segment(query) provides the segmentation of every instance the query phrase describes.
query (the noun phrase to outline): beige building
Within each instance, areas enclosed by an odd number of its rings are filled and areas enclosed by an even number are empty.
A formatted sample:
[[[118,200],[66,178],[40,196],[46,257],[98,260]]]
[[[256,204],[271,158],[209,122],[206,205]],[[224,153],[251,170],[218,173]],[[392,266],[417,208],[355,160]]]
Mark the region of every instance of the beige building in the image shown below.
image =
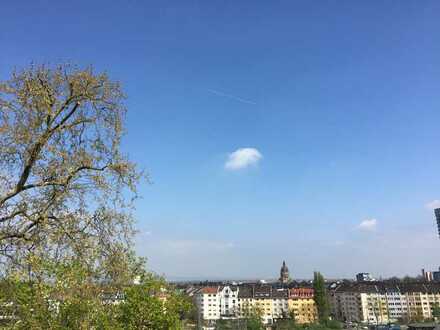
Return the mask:
[[[317,311],[313,295],[313,289],[309,288],[294,288],[290,289],[284,288],[274,288],[269,285],[249,285],[240,287],[238,296],[240,309],[241,311],[240,316],[243,317],[251,311],[256,311],[261,314],[264,323],[269,324],[275,323],[279,319],[289,317],[294,313],[296,322],[302,324],[315,322],[317,319]]]
[[[316,322],[318,317],[316,305],[314,299],[314,290],[311,288],[293,288],[289,289],[289,293],[288,306],[289,312],[294,312],[296,323],[303,324]]]
[[[262,321],[266,324],[272,324],[274,321],[274,313],[272,295],[272,287],[269,285],[248,285],[240,287],[238,295],[239,301],[240,317],[244,317],[250,313],[257,313],[261,315]]]
[[[405,321],[420,321],[432,318],[432,310],[436,304],[440,304],[440,283],[424,282],[426,283],[396,283],[373,282],[369,283],[344,283],[331,290],[330,296],[333,313],[339,320],[364,323],[369,324],[386,324],[390,322]]]

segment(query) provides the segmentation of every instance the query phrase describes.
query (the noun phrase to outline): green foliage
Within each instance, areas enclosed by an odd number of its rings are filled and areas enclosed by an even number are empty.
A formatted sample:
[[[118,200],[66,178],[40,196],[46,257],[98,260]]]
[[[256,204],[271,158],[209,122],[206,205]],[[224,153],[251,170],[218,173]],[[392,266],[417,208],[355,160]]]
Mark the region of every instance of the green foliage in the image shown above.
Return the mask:
[[[324,278],[321,273],[315,271],[314,276],[313,286],[314,290],[314,299],[317,307],[318,313],[318,318],[320,323],[324,323],[328,321],[330,312],[330,307]]]
[[[290,319],[282,319],[280,320],[279,320],[275,323],[274,328],[276,330],[295,330],[300,328],[301,327],[297,325],[294,320]]]
[[[243,317],[238,319],[222,320],[217,320],[215,327],[216,330],[264,330],[265,328],[261,318],[262,313],[259,309],[254,307],[245,308],[241,311],[245,314]]]
[[[253,309],[248,309],[245,315],[246,326],[245,329],[250,330],[264,330],[265,328],[262,321],[262,311],[257,308],[251,308]]]
[[[335,320],[332,320],[330,319],[326,321],[321,324],[327,328],[332,329],[342,329],[342,325],[339,321]]]
[[[246,329],[249,330],[264,330],[265,328],[261,320],[262,319],[254,318],[249,318],[251,319],[247,319]]]
[[[277,320],[275,324],[274,325],[274,329],[277,330],[284,330],[299,329],[301,326],[296,323],[296,317],[295,312],[294,310],[290,310],[288,314],[287,313],[285,314],[283,319]]]
[[[177,329],[181,328],[181,319],[182,314],[190,310],[191,306],[187,300],[182,296],[176,293],[171,294],[165,290],[166,286],[164,282],[148,278],[143,280],[141,284],[132,286],[125,290],[125,302],[120,304],[119,310],[120,314],[118,318],[121,324],[124,325],[124,329],[155,329],[160,330]]]
[[[311,325],[306,327],[305,329],[308,330],[329,330],[342,329],[342,328],[339,322],[335,323],[330,323],[327,322],[323,323],[313,324]]]
[[[8,81],[0,82],[0,266],[0,306],[4,328],[19,329],[180,329],[180,318],[189,310],[190,304],[165,283],[145,271],[145,260],[134,255],[132,240],[134,231],[132,215],[133,200],[137,198],[136,185],[143,175],[120,149],[126,111],[124,103],[125,96],[119,83],[110,80],[106,74],[96,74],[92,68],[81,69],[70,65],[51,66],[33,65],[27,69],[15,72]],[[105,298],[121,294],[126,299],[113,301]],[[133,279],[141,277],[140,285],[133,285]]]
[[[45,272],[52,281],[44,281],[36,279],[26,282],[12,276],[2,282],[0,286],[0,303],[4,306],[9,306],[8,313],[11,317],[5,326],[6,329],[131,329],[181,329],[181,317],[190,310],[191,306],[188,300],[176,292],[163,281],[145,272],[140,275],[140,284],[119,287],[90,280],[87,276],[87,270],[81,263],[73,262],[69,264],[65,262],[57,266],[53,265],[46,265]],[[125,299],[121,300],[104,299],[118,294]]]
[[[162,280],[145,271],[145,260],[137,258],[128,250],[124,255],[113,256],[113,262],[118,261],[119,267],[112,266],[115,282],[108,277],[95,276],[94,267],[77,258],[64,259],[57,262],[36,256],[28,257],[27,262],[32,265],[33,272],[26,278],[21,272],[10,272],[0,284],[0,305],[5,307],[10,318],[3,328],[8,329],[97,329],[101,330],[114,329],[181,329],[181,317],[190,310],[191,305],[187,299],[179,294]],[[133,285],[133,278],[139,279],[139,284]],[[125,299],[114,299],[116,297]]]
[[[342,329],[340,322],[332,320],[329,320],[323,323],[305,324],[297,324],[291,320],[287,319],[283,319],[285,320],[279,320],[274,326],[274,330],[337,330]]]
[[[218,330],[264,330],[265,328],[260,318],[258,317],[250,317],[248,318],[235,319],[227,320],[219,320],[216,322],[215,329]]]
[[[217,320],[216,324],[215,325],[215,329],[218,330],[231,330],[236,328],[236,326],[233,321],[237,321],[235,320],[229,320],[223,319],[221,320]]]
[[[295,310],[291,309],[293,310],[290,310],[288,314],[289,320],[292,323],[296,323],[296,315]]]
[[[415,314],[411,315],[411,321],[418,322],[422,322],[424,319],[423,311],[422,307],[416,307],[416,311]]]
[[[432,309],[432,316],[435,318],[440,318],[440,305],[437,303],[435,303]]]

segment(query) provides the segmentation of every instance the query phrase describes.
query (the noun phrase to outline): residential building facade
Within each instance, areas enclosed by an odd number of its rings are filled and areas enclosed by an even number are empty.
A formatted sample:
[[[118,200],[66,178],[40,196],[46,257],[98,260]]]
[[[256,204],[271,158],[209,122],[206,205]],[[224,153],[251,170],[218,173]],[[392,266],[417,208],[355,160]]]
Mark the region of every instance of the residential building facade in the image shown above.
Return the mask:
[[[439,238],[440,236],[440,208],[436,208],[435,210],[434,208],[434,212],[436,219],[438,232]]]
[[[300,324],[304,324],[311,323],[317,321],[318,315],[316,305],[314,299],[314,290],[311,288],[293,288],[289,290],[288,309],[295,317],[296,322]]]
[[[220,303],[219,286],[209,286],[201,288],[194,296],[195,298],[195,303],[199,314],[199,318],[204,320],[208,323],[213,323],[220,318]]]
[[[246,284],[234,286],[227,285],[221,286],[209,286],[201,288],[193,295],[199,312],[199,320],[203,320],[205,324],[210,325],[215,324],[216,320],[225,319],[245,318],[251,313],[257,313],[261,315],[262,321],[266,324],[273,324],[278,320],[294,315],[296,322],[302,324],[315,322],[317,319],[317,310],[314,300],[313,289],[300,287],[290,288],[278,287],[272,284]]]
[[[213,326],[217,320],[224,319],[246,318],[251,313],[258,313],[264,323],[270,325],[281,319],[294,316],[297,323],[311,323],[317,321],[317,309],[314,300],[314,290],[310,287],[303,287],[294,282],[290,281],[289,270],[284,261],[280,270],[280,276],[279,281],[269,284],[261,282],[259,283],[250,283],[238,285],[221,285],[203,286],[195,291],[190,290],[196,304],[199,316],[199,320],[208,326]]]
[[[330,292],[331,303],[335,317],[343,321],[357,322],[369,324],[386,324],[391,322],[404,321],[419,321],[432,318],[432,311],[435,306],[440,303],[440,284],[431,282],[409,283],[395,283],[372,282],[368,283],[343,283]]]

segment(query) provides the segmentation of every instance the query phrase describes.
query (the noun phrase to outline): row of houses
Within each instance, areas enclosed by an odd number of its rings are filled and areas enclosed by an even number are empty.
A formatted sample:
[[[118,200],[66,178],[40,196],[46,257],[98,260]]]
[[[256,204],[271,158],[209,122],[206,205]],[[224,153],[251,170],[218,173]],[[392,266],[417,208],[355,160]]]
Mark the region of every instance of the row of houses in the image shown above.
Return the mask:
[[[333,315],[338,319],[343,321],[370,324],[385,324],[402,321],[411,322],[432,319],[436,316],[436,310],[440,311],[440,283],[425,282],[415,283],[401,283],[367,282],[359,283],[348,282],[337,285],[330,292],[330,297]]]
[[[317,317],[317,311],[314,299],[313,289],[299,287],[295,288],[279,287],[261,284],[243,284],[241,285],[228,285],[208,286],[198,289],[194,294],[194,298],[199,315],[199,319],[208,324],[214,324],[217,320],[224,319],[232,319],[245,318],[250,311],[257,311],[265,324],[273,324],[277,320],[294,315],[295,319],[297,323],[311,323],[316,321]]]

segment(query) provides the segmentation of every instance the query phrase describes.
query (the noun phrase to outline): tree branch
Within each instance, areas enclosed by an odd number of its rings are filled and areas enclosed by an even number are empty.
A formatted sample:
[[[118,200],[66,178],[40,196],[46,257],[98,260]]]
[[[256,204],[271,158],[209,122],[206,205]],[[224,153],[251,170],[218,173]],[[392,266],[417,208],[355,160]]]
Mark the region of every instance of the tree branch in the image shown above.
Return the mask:
[[[66,116],[54,127],[45,131],[40,137],[39,139],[31,149],[29,158],[25,165],[21,175],[14,191],[8,194],[4,197],[0,199],[0,207],[2,207],[6,201],[12,198],[24,190],[33,188],[33,185],[30,185],[25,189],[25,184],[29,177],[32,168],[37,160],[40,153],[43,147],[47,142],[54,132],[59,128],[66,123],[66,122],[76,111],[80,104],[81,103],[77,102],[75,104]]]
[[[50,186],[61,186],[66,187],[74,177],[78,173],[85,170],[96,171],[104,171],[111,165],[108,164],[102,167],[85,166],[81,166],[77,168],[73,171],[62,181],[45,181],[21,186],[18,190],[17,188],[8,194],[0,200],[0,207],[8,200],[14,197],[20,193],[29,189],[45,187]]]

